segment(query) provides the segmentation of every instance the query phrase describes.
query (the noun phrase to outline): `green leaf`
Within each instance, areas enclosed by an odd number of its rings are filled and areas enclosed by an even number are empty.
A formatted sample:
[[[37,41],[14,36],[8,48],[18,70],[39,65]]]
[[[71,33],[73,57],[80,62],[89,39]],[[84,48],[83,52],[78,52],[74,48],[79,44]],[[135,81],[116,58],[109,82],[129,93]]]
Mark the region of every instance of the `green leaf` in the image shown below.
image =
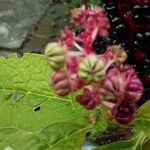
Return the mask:
[[[89,5],[97,5],[101,6],[102,4],[102,0],[90,0]]]
[[[143,143],[142,150],[149,150],[150,146],[150,139],[146,140],[146,141],[147,142]]]
[[[75,103],[74,98],[77,93],[72,93],[64,97],[60,97],[56,95],[48,85],[48,76],[51,71],[47,64],[43,55],[31,54],[26,54],[21,58],[17,58],[16,55],[11,55],[6,59],[2,57],[0,59],[0,79],[1,77],[0,86],[0,150],[62,150],[62,149],[69,150],[76,150],[80,149],[85,137],[86,132],[92,127],[88,122],[88,113],[82,109],[81,109],[79,105]]]
[[[68,7],[71,9],[76,7],[80,7],[80,6],[82,2],[82,0],[68,0],[67,3]]]
[[[103,115],[102,117],[101,111],[99,109],[95,109],[92,113],[91,115],[94,119],[95,118],[96,121],[94,122],[96,122],[91,130],[90,137],[90,139],[94,140],[93,141],[97,139],[97,137],[107,129],[107,122],[105,118],[104,117]]]
[[[137,114],[135,118],[136,118],[135,123],[135,124],[139,129],[144,131],[146,135],[147,134],[149,137],[150,135],[150,100],[148,101],[139,108]]]
[[[73,8],[79,7],[83,4],[82,0],[68,0],[67,3],[68,7],[72,9]],[[88,0],[90,1],[86,4],[89,6],[94,5],[95,6],[96,5],[101,6],[103,2],[101,1],[103,0]]]
[[[94,150],[140,150],[142,149],[142,145],[144,141],[147,137],[144,133],[145,132],[139,132],[139,133],[135,135],[132,139],[124,141],[120,141],[109,144],[102,146],[99,147]]]

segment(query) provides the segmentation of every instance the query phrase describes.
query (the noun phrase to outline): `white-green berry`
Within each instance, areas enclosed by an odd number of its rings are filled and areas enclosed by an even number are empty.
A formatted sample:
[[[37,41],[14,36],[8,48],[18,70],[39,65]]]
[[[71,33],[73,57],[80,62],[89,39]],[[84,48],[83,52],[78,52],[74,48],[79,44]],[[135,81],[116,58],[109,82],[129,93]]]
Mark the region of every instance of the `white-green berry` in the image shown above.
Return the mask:
[[[65,52],[63,48],[56,42],[50,42],[52,43],[48,43],[45,49],[45,55],[48,63],[52,69],[57,70],[61,69],[64,65],[65,63]]]
[[[97,58],[97,56],[93,55],[89,55],[89,56],[83,59],[84,60],[80,62],[79,67],[78,75],[79,77],[80,78],[88,82],[97,82],[101,80],[105,73],[105,65],[103,61]]]

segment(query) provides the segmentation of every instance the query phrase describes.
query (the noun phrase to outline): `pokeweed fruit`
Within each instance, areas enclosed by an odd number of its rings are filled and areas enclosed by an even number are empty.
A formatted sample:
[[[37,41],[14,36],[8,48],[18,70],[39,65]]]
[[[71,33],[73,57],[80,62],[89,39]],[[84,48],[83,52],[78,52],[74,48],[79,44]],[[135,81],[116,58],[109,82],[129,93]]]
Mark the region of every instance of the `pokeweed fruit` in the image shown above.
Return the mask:
[[[52,43],[48,43],[45,49],[45,54],[47,61],[51,68],[55,70],[59,70],[61,68],[65,65],[65,52],[63,48],[57,43],[55,42],[50,42]]]
[[[78,74],[79,78],[80,78],[88,82],[96,82],[100,81],[105,74],[105,69],[104,67],[105,65],[103,61],[97,58],[98,57],[94,55],[90,55],[88,56],[82,60],[79,64],[79,68],[77,69],[79,69]]]
[[[89,88],[85,88],[82,95],[78,95],[76,98],[76,101],[86,108],[86,109],[90,109],[88,110],[93,109],[96,107],[96,106],[100,104],[99,94],[95,92],[92,92],[94,91],[87,89]]]
[[[127,58],[127,54],[124,49],[125,48],[123,48],[119,45],[111,45],[109,46],[108,46],[104,54],[105,59],[110,60],[114,59],[114,60],[116,64],[125,62]]]
[[[123,73],[126,78],[126,85],[127,83],[126,88],[125,95],[126,99],[134,102],[134,103],[138,102],[141,98],[143,94],[144,89],[143,88],[142,82],[141,81],[138,77],[136,72],[134,68],[128,65],[125,65],[122,70]]]
[[[113,44],[112,49],[113,52],[116,57],[116,62],[121,62],[121,63],[125,62],[127,58],[127,54],[124,50],[120,45],[114,45]]]
[[[99,7],[87,7],[83,4],[80,8],[74,9],[72,10],[71,15],[72,13],[71,20],[69,20],[73,23],[73,27],[75,27],[75,30],[71,30],[70,28],[66,26],[61,32],[60,36],[56,39],[58,43],[50,43],[46,48],[45,54],[48,62],[50,66],[53,70],[58,71],[65,65],[65,68],[69,74],[69,77],[71,86],[71,90],[75,90],[80,89],[86,85],[92,82],[98,82],[101,77],[104,73],[106,69],[102,69],[104,65],[103,60],[98,60],[100,61],[95,62],[95,65],[91,64],[95,68],[90,68],[95,74],[93,78],[92,71],[90,76],[87,80],[83,80],[85,79],[78,76],[78,72],[81,76],[81,74],[79,70],[79,65],[82,61],[85,58],[92,54],[96,59],[96,55],[93,51],[92,48],[93,40],[94,42],[96,36],[101,36],[105,37],[108,36],[109,23],[107,17],[106,17],[104,9]],[[78,27],[82,29],[82,30],[78,35],[75,31],[76,31],[76,27]],[[71,48],[75,49],[75,51],[70,51]],[[93,62],[93,57],[92,60]]]
[[[138,102],[142,96],[143,94],[143,89],[142,82],[136,77],[138,76],[134,76],[134,78],[133,76],[127,84],[125,95],[126,98],[135,102]]]
[[[144,92],[141,103],[140,104],[144,103],[146,100],[150,99],[150,93],[148,89],[150,86],[150,82],[146,81],[147,76],[150,76],[150,54],[149,50],[150,44],[150,1],[148,0],[112,0],[114,1],[108,0],[104,0],[105,8],[105,9],[107,13],[107,17],[109,18],[111,28],[110,33],[110,38],[111,44],[119,44],[124,47],[128,55],[127,63],[129,63],[135,67],[139,77],[141,80],[144,87]]]
[[[65,96],[66,95],[71,91],[71,87],[69,79],[67,73],[63,70],[59,70],[61,71],[53,71],[51,75],[50,76],[49,83],[51,86],[52,84],[55,91],[55,93],[61,96]]]
[[[124,99],[124,95],[126,88],[126,84],[125,80],[126,80],[124,76],[121,73],[117,67],[115,67],[113,68],[108,70],[107,74],[105,76],[100,85],[100,94],[101,98],[109,101],[113,102],[117,103],[115,102],[122,101]]]
[[[115,105],[113,109],[112,110],[112,118],[116,120],[118,123],[123,124],[127,124],[131,122],[133,120],[135,111],[136,109],[136,103],[141,99],[143,92],[143,88],[142,83],[138,77],[134,68],[128,65],[125,65],[120,68],[119,68],[116,66],[108,70],[107,74],[105,76],[100,85],[100,99],[103,100],[108,101],[108,103],[111,102]]]
[[[72,74],[68,77],[70,77],[71,87],[72,91],[77,91],[75,90],[82,89],[85,85],[86,87],[87,83],[79,78],[78,78],[76,74]]]
[[[92,45],[92,48],[95,53],[99,55],[104,53],[105,52],[108,45],[108,41],[100,36],[99,35],[97,36],[96,37]]]
[[[71,91],[75,91],[83,88],[83,93],[76,97],[76,101],[80,104],[85,108],[89,110],[93,109],[97,107],[101,109],[101,105],[107,105],[108,113],[109,117],[111,117],[121,124],[127,124],[131,122],[134,117],[134,114],[136,110],[136,103],[140,100],[143,93],[143,86],[136,73],[133,67],[125,64],[127,59],[127,54],[126,45],[123,49],[122,47],[126,41],[126,40],[120,43],[109,43],[112,37],[108,38],[110,25],[107,17],[106,17],[104,9],[99,7],[87,7],[83,4],[80,8],[76,8],[72,10],[71,15],[72,13],[71,21],[74,29],[72,30],[68,27],[61,31],[61,35],[58,39],[58,43],[51,43],[47,45],[45,53],[48,62],[51,67],[54,71],[51,75],[51,82],[56,94],[63,96],[67,95]],[[110,31],[115,27],[115,33],[119,35],[120,38],[126,37],[126,28],[122,22],[122,19],[120,17],[112,18],[112,27]],[[114,13],[115,7],[109,5],[107,11]],[[149,37],[149,33],[144,33],[143,36],[146,35]],[[106,45],[103,45],[103,40],[106,40]],[[75,32],[79,29],[81,29],[79,33]],[[63,68],[64,64],[66,66]],[[139,34],[137,38],[138,40]],[[145,62],[149,63],[148,61]]]
[[[122,71],[124,75],[126,78],[127,79],[133,76],[137,76],[136,71],[133,67],[127,64],[125,64],[122,69]]]
[[[134,103],[135,103],[140,100],[141,96],[142,98],[143,91],[143,87],[142,83],[138,77],[135,71],[132,67],[128,65],[124,65],[122,69],[121,69],[117,67],[113,67],[113,68],[108,70],[107,74],[106,74],[104,79],[102,81],[100,85],[100,95],[107,100],[114,102],[117,102],[122,101],[125,99],[126,99]]]
[[[129,123],[133,120],[135,111],[136,111],[136,107],[135,103],[133,103],[126,101],[124,101],[114,106],[112,110],[112,115],[118,123],[123,124],[127,124]]]

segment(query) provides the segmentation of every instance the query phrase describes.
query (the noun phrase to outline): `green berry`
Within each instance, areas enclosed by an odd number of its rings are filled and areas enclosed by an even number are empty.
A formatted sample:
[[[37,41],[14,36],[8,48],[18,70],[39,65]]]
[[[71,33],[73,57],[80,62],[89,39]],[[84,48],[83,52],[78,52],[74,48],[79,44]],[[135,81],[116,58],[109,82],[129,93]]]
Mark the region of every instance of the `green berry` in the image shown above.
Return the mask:
[[[65,63],[65,52],[63,48],[57,43],[55,42],[50,42],[52,43],[48,43],[45,49],[45,55],[48,63],[52,69],[57,70],[61,69],[64,65]]]
[[[105,73],[104,64],[105,63],[101,60],[97,58],[98,57],[94,55],[90,55],[84,59],[83,60],[79,65],[79,69],[78,74],[79,78],[80,78],[88,82],[97,82],[101,80]]]

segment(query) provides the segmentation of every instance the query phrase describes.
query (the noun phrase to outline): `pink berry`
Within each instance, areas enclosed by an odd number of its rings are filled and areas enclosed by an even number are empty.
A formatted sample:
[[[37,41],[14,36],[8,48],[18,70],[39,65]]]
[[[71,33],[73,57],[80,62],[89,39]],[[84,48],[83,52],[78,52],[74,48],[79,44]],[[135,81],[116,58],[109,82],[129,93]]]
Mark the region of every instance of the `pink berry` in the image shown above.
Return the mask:
[[[66,95],[71,91],[71,87],[70,82],[66,73],[65,72],[65,71],[60,70],[62,71],[53,72],[51,75],[51,77],[49,81],[49,84],[52,85],[55,91],[55,93],[61,96],[65,96]]]
[[[94,109],[100,102],[99,98],[99,94],[98,93],[94,93],[88,89],[84,89],[84,90],[83,94],[76,97],[76,101],[86,108],[86,109],[91,110],[89,109]]]

